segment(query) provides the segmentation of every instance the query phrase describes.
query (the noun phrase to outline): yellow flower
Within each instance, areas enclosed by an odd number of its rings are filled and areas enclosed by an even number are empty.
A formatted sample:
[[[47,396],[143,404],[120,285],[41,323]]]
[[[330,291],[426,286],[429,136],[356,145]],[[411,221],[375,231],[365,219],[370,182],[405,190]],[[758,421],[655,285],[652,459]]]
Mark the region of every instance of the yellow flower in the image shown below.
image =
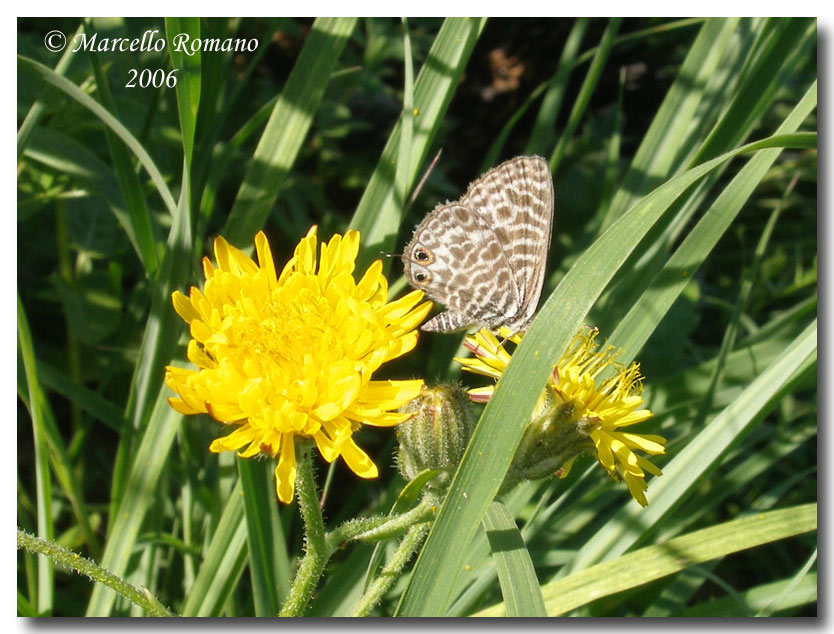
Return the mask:
[[[189,325],[192,338],[187,347],[188,357],[200,370],[166,367],[166,384],[179,395],[169,399],[170,406],[184,414],[208,413],[220,422],[237,427],[230,435],[212,441],[210,451],[240,451],[241,458],[261,453],[279,457],[275,473],[278,499],[287,504],[293,499],[296,467],[295,438],[312,439],[327,462],[341,456],[352,471],[364,478],[377,477],[377,468],[367,454],[355,444],[352,435],[361,425],[394,426],[412,416],[393,411],[419,394],[423,380],[371,380],[372,373],[385,362],[409,352],[417,342],[416,328],[431,310],[431,302],[419,303],[424,294],[416,290],[393,302],[387,302],[388,287],[380,261],[375,261],[357,283],[353,276],[360,235],[354,230],[323,243],[316,267],[317,238],[315,225],[297,246],[294,255],[277,276],[268,241],[262,232],[255,237],[258,264],[220,237],[213,243],[217,268],[206,258],[202,259],[206,281],[202,292],[193,286],[188,297],[175,290],[172,297],[175,310]]]
[[[649,409],[637,409],[642,405],[642,379],[637,362],[625,367],[615,362],[618,353],[613,345],[598,351],[596,342],[597,329],[582,329],[574,336],[566,352],[555,366],[537,406],[535,418],[544,416],[560,426],[571,425],[574,433],[590,439],[586,446],[593,449],[599,462],[612,477],[625,480],[632,497],[643,506],[647,506],[645,472],[658,476],[662,473],[655,465],[635,453],[635,449],[654,455],[665,453],[663,436],[628,433],[625,428],[647,420],[652,415]],[[506,339],[500,343],[495,335],[485,329],[467,337],[464,344],[476,357],[456,360],[468,371],[498,379],[509,364],[510,354],[504,348],[504,341],[520,342],[523,334],[512,334],[505,328],[498,333]],[[472,401],[487,402],[496,388],[492,386],[469,390]],[[599,381],[598,375],[611,366],[617,373]],[[575,454],[561,470],[560,476],[565,477]],[[570,434],[560,434],[559,439],[569,438]]]

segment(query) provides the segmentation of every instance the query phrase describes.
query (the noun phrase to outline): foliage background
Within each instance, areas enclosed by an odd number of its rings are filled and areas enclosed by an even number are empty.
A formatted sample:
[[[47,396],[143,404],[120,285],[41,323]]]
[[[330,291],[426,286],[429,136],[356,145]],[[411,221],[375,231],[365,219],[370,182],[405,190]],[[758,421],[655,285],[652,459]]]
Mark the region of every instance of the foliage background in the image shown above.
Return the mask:
[[[168,21],[168,31],[259,39],[257,53],[173,58],[166,53],[77,52],[51,73],[61,57],[44,50],[43,37],[51,29],[140,38],[146,29],[167,30],[163,19],[19,19],[18,24],[18,525],[88,556],[150,590],[177,613],[240,615],[270,613],[285,593],[303,538],[295,506],[282,508],[265,492],[257,518],[233,504],[238,467],[233,456],[210,456],[206,447],[222,430],[214,421],[171,414],[160,391],[162,368],[172,357],[182,359],[185,329],[170,309],[170,289],[199,284],[199,259],[220,232],[243,249],[262,225],[280,263],[313,223],[323,238],[352,226],[363,229],[362,270],[380,251],[399,252],[416,224],[439,201],[457,198],[469,182],[498,161],[524,153],[543,154],[555,169],[556,223],[543,302],[602,232],[657,186],[723,152],[776,133],[816,78],[816,26],[814,20],[507,19],[461,22],[409,19],[407,47],[398,19],[360,19],[354,24],[295,19],[209,19]],[[742,173],[746,156],[716,168],[699,184],[688,187],[627,258],[585,319],[621,345],[626,322],[635,338],[626,353],[641,360],[654,419],[647,428],[669,438],[669,460],[706,440],[706,425],[735,406],[744,412],[744,390],[769,367],[796,352],[800,335],[816,323],[816,152],[814,139],[793,142],[756,176]],[[566,480],[524,486],[507,502],[526,542],[550,614],[557,614],[545,586],[607,556],[584,557],[588,536],[633,534],[632,549],[769,509],[816,502],[816,390],[815,351],[781,378],[718,455],[705,458],[691,484],[664,507],[649,485],[649,504],[665,510],[636,534],[623,523],[628,516],[625,486],[613,486],[588,458]],[[568,613],[593,615],[816,614],[815,531],[704,562],[587,604]],[[19,614],[139,614],[141,610],[74,576],[18,551]],[[382,469],[378,481],[359,483],[342,464],[318,474],[326,487],[325,520],[332,525],[361,513],[387,512],[403,483],[394,467],[395,434],[364,433],[360,441]],[[749,182],[750,190],[718,242],[695,248],[702,259],[667,312],[651,313],[642,293],[671,287],[670,258],[721,193]],[[460,575],[441,614],[472,614],[503,600],[481,528]],[[335,555],[310,614],[346,614],[361,592],[371,547],[358,546]],[[451,362],[461,337],[424,335],[416,351],[386,368],[381,377],[424,376],[430,382],[460,378]],[[129,69],[185,67],[176,89],[125,88]],[[431,49],[460,64],[434,68],[450,85],[412,91],[409,66],[432,69]],[[704,40],[704,65],[715,64],[705,85],[675,81]],[[96,110],[54,77],[64,78],[114,116],[137,143],[124,143]],[[443,152],[413,204],[401,213],[402,201],[438,150]],[[378,614],[393,614],[408,582],[403,578],[380,605]],[[398,261],[386,261],[394,296],[406,288]],[[678,108],[662,121],[657,112],[675,90],[682,91]],[[414,143],[384,147],[404,110],[400,134]],[[271,491],[266,462],[253,467],[263,492]],[[266,600],[256,596],[261,573],[275,580]],[[145,150],[160,179],[141,168],[137,148]],[[259,521],[269,537],[258,546],[250,532]],[[800,131],[816,130],[814,114],[802,117]],[[643,320],[625,322],[634,306]],[[256,552],[268,571],[250,565]],[[114,542],[134,545],[120,556]]]

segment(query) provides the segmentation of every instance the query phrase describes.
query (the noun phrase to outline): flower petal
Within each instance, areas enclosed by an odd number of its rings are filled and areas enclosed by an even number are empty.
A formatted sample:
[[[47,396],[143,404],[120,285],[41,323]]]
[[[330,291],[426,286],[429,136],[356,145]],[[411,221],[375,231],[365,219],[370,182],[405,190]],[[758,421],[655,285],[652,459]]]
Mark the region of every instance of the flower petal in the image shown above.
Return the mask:
[[[376,466],[366,453],[355,444],[351,437],[341,447],[341,454],[346,463],[351,470],[362,478],[376,478],[379,474]]]

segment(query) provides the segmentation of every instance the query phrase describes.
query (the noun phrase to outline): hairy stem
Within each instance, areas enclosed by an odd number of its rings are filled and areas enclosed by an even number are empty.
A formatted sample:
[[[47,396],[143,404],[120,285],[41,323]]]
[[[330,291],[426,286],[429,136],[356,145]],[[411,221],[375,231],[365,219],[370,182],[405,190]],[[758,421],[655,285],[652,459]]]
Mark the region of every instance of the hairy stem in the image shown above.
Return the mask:
[[[384,567],[355,607],[351,615],[358,617],[367,616],[373,608],[382,598],[393,583],[400,575],[405,566],[420,546],[428,532],[430,526],[428,522],[412,525],[403,538],[391,561]]]

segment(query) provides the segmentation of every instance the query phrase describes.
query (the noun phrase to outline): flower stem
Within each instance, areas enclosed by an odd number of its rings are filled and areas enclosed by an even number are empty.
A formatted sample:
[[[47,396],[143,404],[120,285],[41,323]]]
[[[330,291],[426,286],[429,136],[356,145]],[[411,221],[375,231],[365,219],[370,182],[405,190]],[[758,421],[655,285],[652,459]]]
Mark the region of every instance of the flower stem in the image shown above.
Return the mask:
[[[329,554],[325,541],[325,531],[314,476],[309,448],[302,450],[297,462],[296,490],[298,501],[305,527],[305,552],[288,595],[280,611],[279,616],[301,616],[311,597],[316,585],[324,570]]]
[[[345,542],[353,540],[368,542],[377,542],[396,537],[404,533],[411,527],[432,517],[435,507],[439,505],[439,499],[431,494],[424,494],[423,498],[417,506],[402,514],[386,517],[377,517],[349,520],[332,531],[327,537],[328,550],[332,552]]]
[[[40,554],[65,567],[85,575],[95,582],[102,583],[140,607],[152,616],[163,617],[171,617],[175,615],[162,605],[147,589],[136,587],[90,560],[83,557],[52,542],[35,537],[18,528],[17,535],[17,546],[27,551]]]
[[[428,522],[412,525],[403,538],[391,561],[384,567],[355,607],[351,615],[358,617],[367,616],[371,610],[382,598],[401,573],[404,567],[424,540],[430,526]]]

